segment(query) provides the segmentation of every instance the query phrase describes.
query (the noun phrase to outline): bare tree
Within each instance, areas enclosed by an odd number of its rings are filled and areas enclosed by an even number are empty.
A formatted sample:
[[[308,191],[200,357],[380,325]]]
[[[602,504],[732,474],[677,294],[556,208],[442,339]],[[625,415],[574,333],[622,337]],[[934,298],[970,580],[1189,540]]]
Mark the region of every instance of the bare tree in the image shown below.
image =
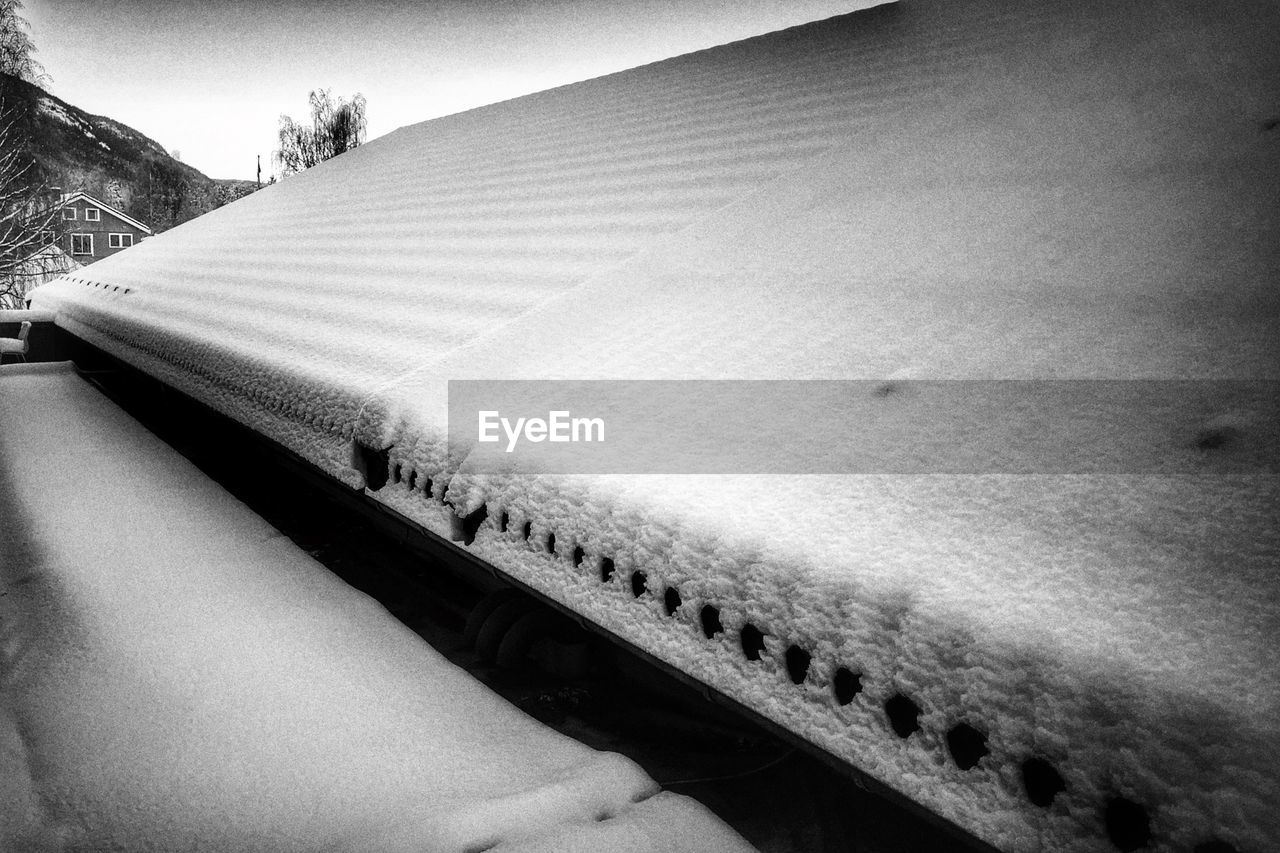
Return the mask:
[[[0,308],[22,308],[28,290],[54,276],[67,271],[71,265],[70,260],[55,244],[59,222],[59,205],[48,189],[34,175],[34,163],[18,140],[14,121],[0,102]]]
[[[22,0],[0,0],[0,74],[7,74],[37,85],[47,83],[49,79],[42,65],[32,57],[36,50],[28,34],[30,24],[18,14],[23,6]]]
[[[359,146],[364,140],[366,129],[366,101],[358,92],[349,103],[339,96],[335,101],[328,89],[313,90],[309,96],[311,111],[311,127],[295,122],[288,116],[282,115],[280,119],[279,138],[280,147],[275,153],[275,160],[286,175],[304,170],[332,157]]]

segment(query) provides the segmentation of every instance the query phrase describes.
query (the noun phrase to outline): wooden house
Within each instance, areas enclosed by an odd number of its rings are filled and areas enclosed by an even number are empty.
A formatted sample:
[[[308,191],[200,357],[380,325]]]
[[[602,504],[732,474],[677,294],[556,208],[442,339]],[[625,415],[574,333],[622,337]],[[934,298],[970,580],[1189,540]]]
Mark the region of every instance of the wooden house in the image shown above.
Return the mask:
[[[57,238],[57,245],[79,264],[86,265],[130,247],[153,233],[149,227],[108,204],[82,191],[61,195],[61,231]]]

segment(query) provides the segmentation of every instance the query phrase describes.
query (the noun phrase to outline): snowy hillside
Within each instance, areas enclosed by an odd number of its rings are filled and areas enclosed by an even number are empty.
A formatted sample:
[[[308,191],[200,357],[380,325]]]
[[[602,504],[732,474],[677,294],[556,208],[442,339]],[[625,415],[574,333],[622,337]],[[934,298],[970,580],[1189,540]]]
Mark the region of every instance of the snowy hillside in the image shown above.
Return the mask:
[[[562,477],[470,473],[447,454],[447,381],[472,378],[752,379],[966,379],[1251,380],[1266,393],[1280,377],[1274,285],[1280,266],[1280,151],[1275,132],[1280,10],[1260,0],[1231,4],[908,0],[405,128],[37,292],[36,306],[58,310],[58,324],[267,434],[430,529],[450,535],[456,513],[480,522],[470,547],[483,558],[1006,850],[1190,849],[1213,842],[1255,852],[1279,845],[1280,671],[1272,651],[1280,631],[1280,503],[1273,397],[1258,408],[1177,411],[1156,423],[1150,408],[1117,409],[1110,423],[1162,435],[1179,473],[1139,472],[1105,453],[1091,474],[982,474]],[[963,428],[1016,435],[1017,412],[969,410]],[[879,396],[881,426],[911,417],[903,395]],[[814,450],[857,439],[857,423],[845,433],[795,436]],[[1252,471],[1231,464],[1240,454],[1271,461]]]
[[[171,157],[160,144],[139,131],[110,118],[89,113],[24,80],[0,74],[0,97],[11,121],[45,184],[68,190],[85,190],[160,231],[254,190],[253,182],[211,179],[194,168]]]

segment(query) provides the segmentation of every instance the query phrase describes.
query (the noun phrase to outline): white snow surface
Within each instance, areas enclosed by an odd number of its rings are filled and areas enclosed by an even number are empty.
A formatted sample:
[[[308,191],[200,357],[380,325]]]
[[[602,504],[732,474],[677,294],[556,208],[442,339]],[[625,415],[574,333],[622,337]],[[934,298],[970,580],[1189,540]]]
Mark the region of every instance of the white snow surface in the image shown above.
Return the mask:
[[[107,151],[112,150],[105,143],[98,139],[93,129],[93,125],[68,112],[63,105],[45,97],[38,100],[38,110],[51,116],[55,119],[76,129]]]
[[[444,659],[370,599],[340,581],[62,364],[0,367],[0,848],[7,851],[405,851],[522,850],[749,851],[751,847],[698,803],[665,792],[623,756],[596,752],[533,721]]]
[[[56,312],[49,310],[15,309],[0,309],[0,323],[20,323],[24,321],[39,322],[52,322],[56,316]]]
[[[1185,474],[625,477],[484,476],[461,472],[445,456],[446,381],[465,378],[1280,379],[1276,330],[1280,325],[1280,150],[1276,135],[1280,8],[1271,2],[908,0],[402,129],[38,291],[35,305],[57,311],[59,324],[282,442],[356,488],[365,483],[353,446],[386,449],[400,474],[373,496],[446,536],[456,511],[490,508],[472,547],[481,557],[1007,850],[1109,850],[1107,813],[1140,806],[1154,849],[1187,849],[1215,839],[1242,851],[1280,847],[1274,804],[1280,785],[1280,672],[1272,650],[1280,634],[1280,483],[1274,473],[1231,473],[1212,452]],[[1155,426],[1188,442],[1203,428],[1226,425],[1246,446],[1275,454],[1276,429],[1255,411],[1225,411]],[[1031,801],[1021,769],[1033,757],[1054,766],[1066,784],[1047,807]],[[989,753],[965,771],[950,758],[946,734],[961,722],[984,733]],[[920,707],[920,730],[903,739],[892,733],[884,704],[899,693]],[[803,683],[792,685],[783,660],[792,643],[813,656]],[[832,693],[837,667],[861,674],[861,691],[846,705]],[[763,660],[745,659],[738,633],[748,622],[766,634]],[[705,639],[699,612],[714,605],[725,631]],[[682,597],[674,618],[662,607],[668,587]],[[632,597],[632,572],[645,572],[648,592]],[[810,436],[815,451],[849,436]],[[611,582],[600,583],[603,558],[617,566]]]

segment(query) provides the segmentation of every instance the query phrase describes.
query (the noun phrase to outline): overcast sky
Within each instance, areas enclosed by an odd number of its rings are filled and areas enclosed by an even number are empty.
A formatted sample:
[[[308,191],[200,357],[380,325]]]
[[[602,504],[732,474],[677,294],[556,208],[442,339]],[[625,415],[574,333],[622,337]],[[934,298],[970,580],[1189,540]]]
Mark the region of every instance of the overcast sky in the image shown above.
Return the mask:
[[[358,91],[367,98],[370,139],[411,123],[875,4],[881,0],[446,0],[420,3],[392,0],[25,0],[23,12],[55,95],[89,112],[108,116],[140,130],[211,177],[254,179],[256,156],[262,154],[264,181],[274,168],[270,158],[281,113],[306,119],[308,91],[323,87],[347,98]]]

